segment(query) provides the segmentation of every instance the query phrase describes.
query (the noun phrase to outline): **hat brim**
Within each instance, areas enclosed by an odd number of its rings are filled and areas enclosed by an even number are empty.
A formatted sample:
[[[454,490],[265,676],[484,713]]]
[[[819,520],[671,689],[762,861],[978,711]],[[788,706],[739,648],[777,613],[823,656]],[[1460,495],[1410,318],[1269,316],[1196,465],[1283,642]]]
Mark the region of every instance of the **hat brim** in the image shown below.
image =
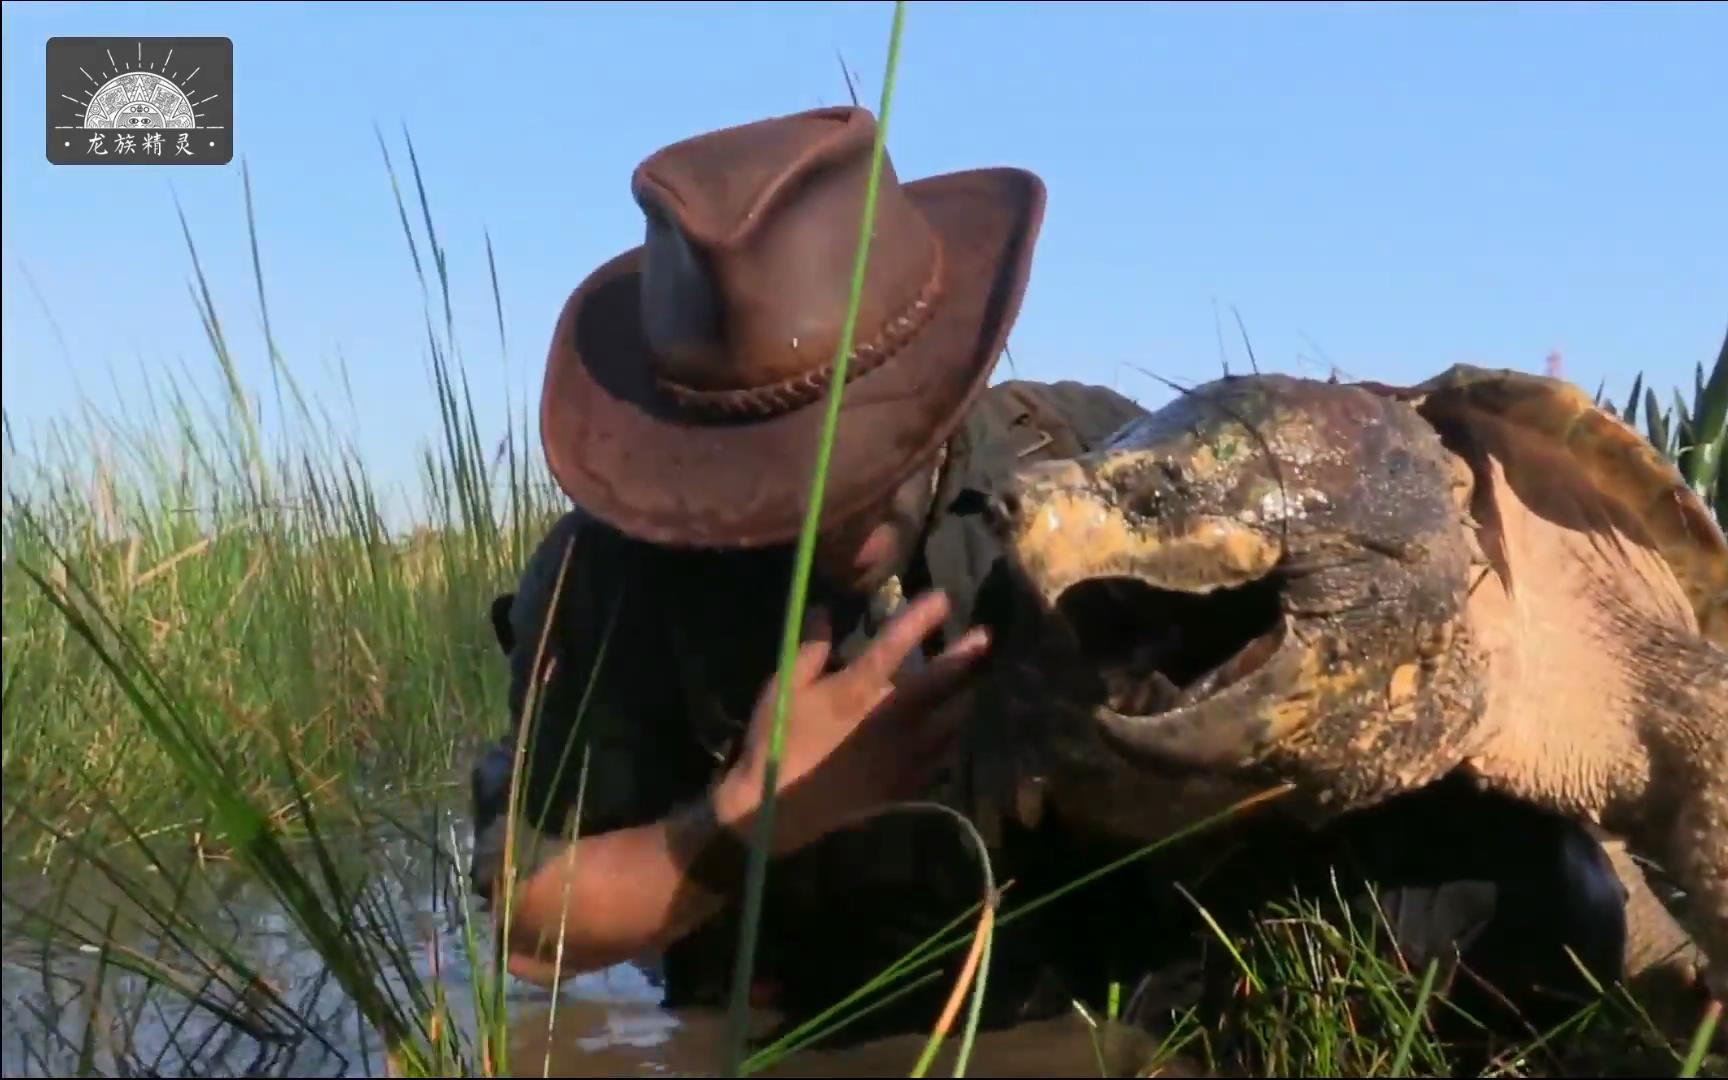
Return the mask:
[[[542,444],[553,479],[577,505],[626,534],[656,544],[702,547],[754,547],[791,541],[802,527],[826,400],[769,419],[718,423],[694,420],[675,411],[654,386],[639,308],[640,246],[604,263],[574,290],[563,308],[550,348],[541,403]],[[1038,176],[1019,169],[992,167],[906,182],[901,186],[941,237],[945,251],[945,289],[933,316],[911,343],[844,389],[825,487],[823,521],[847,517],[892,491],[953,432],[973,398],[986,387],[1023,299],[1044,210],[1045,189]]]

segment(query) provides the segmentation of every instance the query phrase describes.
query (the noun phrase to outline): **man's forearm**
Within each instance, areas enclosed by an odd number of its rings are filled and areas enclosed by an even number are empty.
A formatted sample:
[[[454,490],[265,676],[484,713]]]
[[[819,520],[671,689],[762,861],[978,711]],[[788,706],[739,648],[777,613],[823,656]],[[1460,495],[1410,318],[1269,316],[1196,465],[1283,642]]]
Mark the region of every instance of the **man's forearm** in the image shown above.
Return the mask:
[[[744,852],[736,825],[724,826],[705,799],[652,824],[581,837],[517,885],[509,931],[512,971],[534,981],[551,983],[555,964],[559,979],[619,963],[665,948],[715,915],[742,883]]]

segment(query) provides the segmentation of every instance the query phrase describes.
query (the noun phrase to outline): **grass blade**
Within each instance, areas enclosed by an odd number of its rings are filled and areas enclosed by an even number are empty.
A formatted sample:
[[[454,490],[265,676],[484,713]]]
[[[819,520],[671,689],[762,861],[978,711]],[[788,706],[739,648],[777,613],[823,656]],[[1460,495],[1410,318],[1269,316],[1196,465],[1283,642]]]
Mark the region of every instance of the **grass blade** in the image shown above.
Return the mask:
[[[779,764],[783,750],[786,713],[790,695],[790,673],[797,653],[829,462],[854,339],[870,245],[904,17],[904,0],[896,0],[881,98],[846,312],[835,354],[826,410],[816,449],[810,493],[797,546],[780,651],[773,723],[763,785],[763,801],[757,816],[747,872],[745,898],[728,1010],[725,1067],[727,1076],[738,1076],[744,1056],[750,987],[764,891],[768,842],[772,832]]]

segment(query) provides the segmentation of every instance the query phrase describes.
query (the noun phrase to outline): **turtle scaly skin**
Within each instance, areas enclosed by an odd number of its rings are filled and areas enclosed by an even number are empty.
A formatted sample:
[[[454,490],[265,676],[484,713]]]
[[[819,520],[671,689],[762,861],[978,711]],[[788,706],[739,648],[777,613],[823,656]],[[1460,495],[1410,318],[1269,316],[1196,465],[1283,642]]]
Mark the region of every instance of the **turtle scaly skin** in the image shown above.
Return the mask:
[[[1678,472],[1628,427],[1559,380],[1459,367],[1415,388],[1330,383],[1275,375],[1224,377],[1126,426],[1098,452],[1022,470],[990,508],[1013,573],[1039,605],[1031,646],[1005,665],[1051,705],[1019,723],[1052,796],[1083,806],[1091,790],[1121,792],[1137,781],[1098,785],[1095,776],[1204,779],[1234,785],[1295,784],[1293,811],[1317,818],[1370,806],[1453,774],[1593,825],[1666,868],[1685,892],[1714,993],[1723,993],[1728,941],[1728,543]],[[1629,881],[1633,912],[1661,911],[1641,879]],[[1109,820],[1132,829],[1135,816],[1113,805]]]

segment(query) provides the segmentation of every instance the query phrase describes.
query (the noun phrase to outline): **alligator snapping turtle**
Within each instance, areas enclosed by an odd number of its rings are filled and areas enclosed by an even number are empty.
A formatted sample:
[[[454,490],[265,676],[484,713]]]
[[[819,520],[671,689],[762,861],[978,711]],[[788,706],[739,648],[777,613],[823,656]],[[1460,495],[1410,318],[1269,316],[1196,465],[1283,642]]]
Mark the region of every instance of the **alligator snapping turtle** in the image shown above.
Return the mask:
[[[989,510],[1011,574],[1036,600],[1035,660],[1018,668],[1039,685],[1037,719],[1014,735],[1034,746],[1048,790],[1075,805],[1115,798],[1095,816],[1161,834],[1177,811],[1156,784],[1173,783],[1216,804],[1271,781],[1294,784],[1286,809],[1317,816],[1346,813],[1452,775],[1588,822],[1603,839],[1629,892],[1629,967],[1650,962],[1651,942],[1685,940],[1619,845],[1667,865],[1694,915],[1710,992],[1728,990],[1728,546],[1699,497],[1640,435],[1567,383],[1521,373],[1459,366],[1412,388],[1266,375],[1223,377],[1122,428],[1105,447],[1078,459],[1028,466],[997,494]],[[1141,814],[1118,804],[1137,782]],[[1111,772],[1128,786],[1097,783],[1102,758]]]

